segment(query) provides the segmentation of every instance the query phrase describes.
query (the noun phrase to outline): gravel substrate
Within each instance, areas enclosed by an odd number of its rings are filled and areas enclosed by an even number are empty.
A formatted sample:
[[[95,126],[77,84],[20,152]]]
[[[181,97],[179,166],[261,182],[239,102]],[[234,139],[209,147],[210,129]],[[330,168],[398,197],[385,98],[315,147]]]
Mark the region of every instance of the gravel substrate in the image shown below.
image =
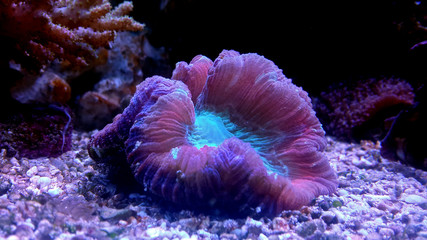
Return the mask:
[[[339,177],[339,187],[336,193],[331,196],[321,196],[312,201],[312,205],[297,211],[285,211],[276,217],[270,218],[257,216],[256,209],[248,216],[233,217],[221,212],[199,213],[188,210],[173,209],[170,205],[133,188],[114,184],[107,175],[112,170],[107,166],[95,163],[88,155],[86,148],[91,133],[73,132],[73,149],[57,158],[19,159],[6,157],[6,152],[2,149],[0,159],[0,238],[15,239],[261,239],[427,239],[427,172],[384,159],[379,154],[378,145],[368,142],[353,144],[340,142],[328,137],[327,154]]]

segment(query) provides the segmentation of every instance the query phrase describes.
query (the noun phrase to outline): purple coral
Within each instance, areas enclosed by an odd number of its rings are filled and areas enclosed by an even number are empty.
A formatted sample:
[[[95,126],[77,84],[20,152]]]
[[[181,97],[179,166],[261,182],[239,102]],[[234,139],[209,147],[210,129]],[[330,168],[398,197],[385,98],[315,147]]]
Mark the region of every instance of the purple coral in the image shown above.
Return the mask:
[[[234,51],[223,51],[214,63],[202,56],[196,56],[190,64],[178,63],[173,77],[181,82],[156,76],[146,80],[137,87],[137,91],[128,108],[111,123],[93,137],[89,145],[89,152],[92,158],[105,161],[121,158],[126,158],[137,180],[149,191],[179,205],[195,207],[228,207],[235,210],[250,207],[260,207],[262,212],[275,214],[285,209],[296,209],[308,204],[316,195],[333,193],[337,185],[336,177],[323,153],[326,143],[323,130],[312,108],[311,102],[306,92],[292,84],[272,62],[256,54],[240,54]],[[201,90],[201,84],[192,81],[206,82]]]

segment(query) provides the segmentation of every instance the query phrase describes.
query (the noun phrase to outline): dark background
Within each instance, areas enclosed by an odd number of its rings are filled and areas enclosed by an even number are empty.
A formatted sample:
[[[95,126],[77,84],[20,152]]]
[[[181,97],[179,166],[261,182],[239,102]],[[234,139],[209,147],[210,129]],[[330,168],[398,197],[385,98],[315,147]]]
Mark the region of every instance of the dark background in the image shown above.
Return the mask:
[[[196,54],[203,54],[214,60],[223,49],[233,49],[242,53],[255,52],[275,62],[288,78],[292,78],[295,84],[301,86],[311,94],[317,94],[335,82],[351,81],[372,77],[398,77],[406,79],[416,85],[425,80],[426,52],[424,46],[414,52],[408,49],[418,40],[406,32],[401,30],[400,23],[411,20],[415,5],[413,1],[387,1],[383,0],[367,1],[250,1],[221,0],[217,1],[200,1],[194,0],[168,1],[167,6],[160,10],[160,0],[145,0],[143,1],[134,1],[134,17],[148,26],[147,38],[154,47],[165,47],[169,63],[173,65],[178,61],[190,61]]]

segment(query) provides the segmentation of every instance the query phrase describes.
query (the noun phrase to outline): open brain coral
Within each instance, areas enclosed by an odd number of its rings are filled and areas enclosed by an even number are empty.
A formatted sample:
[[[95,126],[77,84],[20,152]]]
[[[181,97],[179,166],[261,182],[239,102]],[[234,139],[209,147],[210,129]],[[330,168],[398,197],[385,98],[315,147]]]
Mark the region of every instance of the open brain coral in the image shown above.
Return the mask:
[[[190,64],[178,63],[171,80],[157,76],[151,77],[140,84],[129,106],[108,125],[91,139],[88,150],[92,158],[107,161],[126,157],[136,178],[147,190],[179,205],[194,207],[225,207],[231,209],[245,209],[249,207],[259,207],[263,213],[274,214],[286,209],[296,209],[308,204],[316,195],[333,193],[337,185],[336,177],[323,153],[326,143],[323,130],[312,108],[311,102],[306,92],[292,84],[291,80],[286,78],[274,63],[256,54],[240,54],[234,51],[223,51],[214,63],[204,56],[196,56]]]

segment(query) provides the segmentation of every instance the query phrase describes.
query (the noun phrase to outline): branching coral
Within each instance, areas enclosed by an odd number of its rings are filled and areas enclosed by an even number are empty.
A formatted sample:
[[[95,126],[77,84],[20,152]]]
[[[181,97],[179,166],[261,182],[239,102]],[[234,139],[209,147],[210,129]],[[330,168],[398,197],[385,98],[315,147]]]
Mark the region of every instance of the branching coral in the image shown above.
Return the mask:
[[[336,177],[323,153],[326,143],[323,130],[312,109],[311,102],[306,92],[292,84],[291,80],[286,78],[274,63],[256,54],[240,54],[234,51],[223,51],[214,62],[202,56],[196,56],[190,64],[178,63],[173,75],[174,80],[156,76],[147,79],[138,86],[137,90],[128,107],[101,131],[94,135],[88,147],[92,158],[105,161],[127,159],[136,178],[147,190],[177,204],[193,207],[226,207],[234,211],[258,206],[261,212],[275,214],[285,209],[297,209],[307,204],[317,195],[333,193],[337,185]]]
[[[7,61],[12,59],[30,69],[37,69],[55,59],[65,60],[75,65],[86,65],[88,61],[94,57],[96,48],[108,45],[115,37],[115,31],[135,31],[142,30],[143,26],[126,15],[132,10],[132,2],[124,2],[112,10],[111,4],[106,0],[54,0],[50,1],[32,0],[27,1],[13,0],[0,0],[0,37],[5,44],[3,46]]]
[[[412,88],[408,83],[400,79],[390,78],[388,79],[369,79],[365,81],[361,81],[352,86],[343,86],[321,94],[320,103],[316,105],[316,109],[323,124],[327,132],[331,134],[347,140],[355,139],[356,140],[368,140],[366,139],[379,140],[386,135],[388,125],[385,120],[398,114],[403,107],[413,104],[414,96]]]

